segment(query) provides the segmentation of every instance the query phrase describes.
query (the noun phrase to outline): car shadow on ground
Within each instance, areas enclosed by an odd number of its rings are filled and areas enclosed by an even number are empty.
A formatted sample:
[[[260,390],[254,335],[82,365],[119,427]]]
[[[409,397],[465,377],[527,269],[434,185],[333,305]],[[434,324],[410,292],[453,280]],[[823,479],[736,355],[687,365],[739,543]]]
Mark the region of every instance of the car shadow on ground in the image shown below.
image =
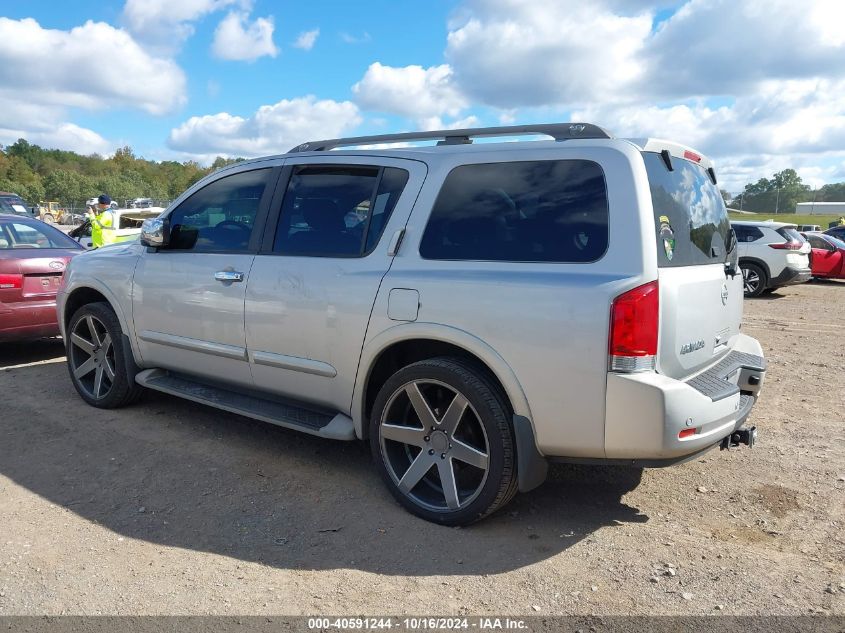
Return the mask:
[[[63,341],[59,338],[49,338],[30,341],[12,342],[0,342],[0,370],[10,367],[47,361],[64,359],[64,350]]]
[[[0,419],[0,472],[14,482],[100,526],[124,536],[166,546],[209,552],[279,568],[304,569],[355,569],[384,574],[421,575],[495,574],[523,567],[558,554],[604,527],[647,521],[648,517],[623,502],[622,497],[640,483],[642,470],[616,467],[553,466],[546,484],[517,498],[504,510],[468,528],[454,529],[431,524],[409,515],[394,502],[375,472],[365,443],[335,442],[309,436],[156,393],[147,393],[140,403],[122,410],[100,410],[85,405],[73,391],[62,364],[18,368],[0,372],[0,390],[13,389],[17,397],[6,401],[5,413]]]

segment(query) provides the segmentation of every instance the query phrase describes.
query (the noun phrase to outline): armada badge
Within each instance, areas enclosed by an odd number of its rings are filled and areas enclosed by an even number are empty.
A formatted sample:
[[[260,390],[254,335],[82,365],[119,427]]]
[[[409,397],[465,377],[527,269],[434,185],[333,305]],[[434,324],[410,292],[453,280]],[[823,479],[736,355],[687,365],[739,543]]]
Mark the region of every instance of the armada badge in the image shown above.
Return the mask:
[[[705,347],[705,340],[698,340],[700,341],[691,342],[683,345],[681,349],[680,354],[685,354],[693,352],[701,349]]]

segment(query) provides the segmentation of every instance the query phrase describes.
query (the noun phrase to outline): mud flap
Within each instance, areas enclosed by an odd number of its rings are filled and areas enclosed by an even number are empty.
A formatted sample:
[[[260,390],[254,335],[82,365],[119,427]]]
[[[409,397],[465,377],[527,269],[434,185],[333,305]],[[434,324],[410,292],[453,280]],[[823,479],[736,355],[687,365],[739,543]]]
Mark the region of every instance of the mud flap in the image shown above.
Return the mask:
[[[517,464],[518,488],[520,492],[527,492],[541,485],[546,480],[548,469],[548,461],[537,449],[531,422],[524,416],[514,415],[513,424],[517,453]]]

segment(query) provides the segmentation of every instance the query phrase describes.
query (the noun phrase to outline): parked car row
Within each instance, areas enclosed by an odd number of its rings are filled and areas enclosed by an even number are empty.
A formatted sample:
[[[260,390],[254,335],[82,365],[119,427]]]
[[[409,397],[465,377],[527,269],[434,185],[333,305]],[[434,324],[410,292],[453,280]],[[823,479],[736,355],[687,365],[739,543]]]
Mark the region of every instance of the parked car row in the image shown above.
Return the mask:
[[[824,232],[816,231],[799,232],[799,225],[770,221],[733,221],[731,225],[737,238],[739,265],[744,278],[744,292],[747,297],[756,297],[787,285],[802,283],[816,277],[838,278],[845,279],[843,260],[845,256],[845,227],[835,227]]]

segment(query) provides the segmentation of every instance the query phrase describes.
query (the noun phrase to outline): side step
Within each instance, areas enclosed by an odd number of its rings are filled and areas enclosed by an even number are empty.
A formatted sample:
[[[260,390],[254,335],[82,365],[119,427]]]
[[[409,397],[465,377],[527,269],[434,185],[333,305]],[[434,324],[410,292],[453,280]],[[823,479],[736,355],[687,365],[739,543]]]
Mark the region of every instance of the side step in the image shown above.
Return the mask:
[[[160,369],[147,369],[137,374],[134,381],[147,388],[170,394],[223,410],[325,438],[340,440],[352,440],[356,438],[352,419],[341,413],[334,415],[319,412],[290,403],[269,399],[195,381],[189,378]]]

